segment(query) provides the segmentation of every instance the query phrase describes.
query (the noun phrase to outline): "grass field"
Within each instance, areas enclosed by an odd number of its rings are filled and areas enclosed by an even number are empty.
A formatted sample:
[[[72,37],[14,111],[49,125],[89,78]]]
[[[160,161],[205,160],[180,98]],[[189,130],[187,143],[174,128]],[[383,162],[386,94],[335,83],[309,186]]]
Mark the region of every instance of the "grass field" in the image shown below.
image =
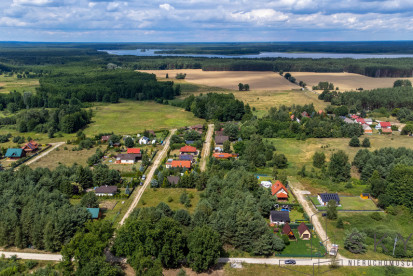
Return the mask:
[[[284,255],[297,255],[301,256],[306,255],[311,256],[311,250],[313,253],[313,255],[317,254],[321,254],[322,256],[325,252],[325,247],[320,245],[320,241],[317,237],[313,235],[312,240],[300,240],[298,230],[294,229],[293,228],[293,232],[296,238],[296,241],[290,241],[290,244],[286,246],[286,247],[281,253],[281,257]],[[312,242],[312,246],[311,248],[311,244]]]
[[[374,203],[371,199],[362,199],[358,196],[353,196],[355,197],[340,197],[340,202],[342,206],[337,207],[337,210],[377,210],[379,209]],[[320,204],[316,196],[310,196],[309,198],[316,206]],[[318,210],[325,210],[328,208],[324,207],[318,207]]]
[[[316,85],[320,82],[332,82],[335,87],[339,87],[340,91],[344,91],[355,90],[360,87],[364,89],[364,90],[378,88],[384,88],[393,87],[394,80],[403,79],[408,79],[413,82],[413,78],[374,78],[352,73],[325,73],[303,72],[292,72],[291,74],[299,81],[303,81],[307,83],[307,87],[311,88],[312,86]]]
[[[93,122],[83,131],[88,135],[95,135],[106,132],[113,132],[117,134],[135,134],[146,129],[152,129],[156,130],[163,129],[169,129],[203,123],[204,121],[195,117],[192,113],[186,112],[182,109],[167,105],[163,105],[152,102],[143,102],[122,100],[119,104],[113,104],[97,106],[93,108],[94,113]]]
[[[4,75],[0,75],[0,93],[8,93],[15,90],[15,91],[20,92],[35,92],[35,88],[39,86],[39,80],[37,79],[25,78],[19,79],[14,75],[10,77]]]
[[[157,188],[155,189],[151,188],[147,188],[143,194],[141,199],[139,202],[137,207],[155,207],[161,202],[168,204],[172,210],[184,209],[192,213],[193,213],[200,199],[200,193],[195,189],[173,188]],[[194,196],[191,200],[191,207],[187,208],[182,204],[180,202],[180,195],[186,190],[189,196],[190,193]],[[169,198],[173,200],[169,202]]]
[[[313,275],[313,267],[309,266],[286,266],[270,265],[248,264],[243,264],[243,268],[239,269],[235,268],[231,268],[230,264],[226,264],[224,267],[224,275],[231,276],[248,276],[252,275],[267,276],[292,276]],[[412,272],[410,268],[379,267],[341,267],[333,269],[326,265],[327,266],[315,266],[315,275],[338,276],[358,276],[362,275],[371,276],[385,276],[394,275],[405,276],[412,275]]]
[[[411,227],[412,215],[407,212],[400,211],[397,215],[391,215],[387,213],[379,213],[381,217],[381,220],[376,220],[371,217],[371,213],[355,213],[339,212],[337,216],[343,220],[344,228],[342,229],[336,227],[337,221],[333,221],[327,220],[327,233],[334,244],[336,242],[339,246],[340,254],[347,258],[364,259],[391,259],[395,260],[391,254],[393,247],[395,235],[396,232],[401,234],[404,238],[406,240],[411,233]],[[385,245],[390,250],[390,255],[383,254],[381,246],[378,246],[377,252],[374,251],[374,237],[366,237],[367,251],[365,254],[354,254],[344,249],[344,241],[347,234],[345,233],[354,228],[356,228],[361,231],[372,231],[377,233],[377,238],[380,239],[384,234],[388,234],[390,240],[386,239],[391,245]],[[413,245],[411,238],[408,242],[410,249]],[[399,241],[396,247],[403,247],[403,243]],[[321,226],[325,227],[325,223],[323,222]],[[324,217],[320,220],[324,221]]]
[[[87,160],[90,156],[94,154],[97,148],[93,148],[88,150],[85,149],[80,151],[71,151],[76,146],[72,145],[63,145],[49,153],[48,155],[29,165],[29,167],[33,168],[43,167],[51,169],[55,169],[57,167],[61,164],[68,166],[70,166],[76,163],[83,166],[87,166]],[[67,146],[67,150],[63,149]]]
[[[291,83],[277,73],[275,72],[240,71],[202,71],[202,69],[182,69],[178,70],[140,70],[144,72],[156,74],[158,78],[165,78],[166,74],[168,74],[170,80],[174,80],[177,73],[187,73],[185,80],[189,82],[207,86],[218,87],[234,90],[238,90],[238,83],[249,84],[251,90],[287,90],[300,88],[296,85]]]

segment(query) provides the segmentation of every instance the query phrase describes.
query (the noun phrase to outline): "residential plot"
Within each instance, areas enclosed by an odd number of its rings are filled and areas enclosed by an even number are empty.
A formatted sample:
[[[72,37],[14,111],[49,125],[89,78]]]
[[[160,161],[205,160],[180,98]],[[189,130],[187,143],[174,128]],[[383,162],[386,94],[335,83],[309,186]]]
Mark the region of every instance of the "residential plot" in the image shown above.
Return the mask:
[[[379,210],[379,209],[374,203],[371,199],[363,199],[358,196],[340,196],[340,202],[341,206],[337,207],[337,210],[351,210],[358,211],[356,210],[365,211],[372,211]],[[310,196],[309,198],[315,206],[321,205],[320,204],[316,196]],[[326,207],[317,207],[318,210],[326,210]]]
[[[377,88],[386,88],[393,87],[394,80],[403,79],[408,79],[413,82],[413,78],[375,78],[369,77],[362,75],[350,73],[325,73],[303,72],[290,72],[298,81],[304,81],[310,89],[313,85],[318,85],[319,82],[329,82],[333,83],[335,87],[339,87],[340,91],[355,90],[358,88],[362,88],[366,90]]]

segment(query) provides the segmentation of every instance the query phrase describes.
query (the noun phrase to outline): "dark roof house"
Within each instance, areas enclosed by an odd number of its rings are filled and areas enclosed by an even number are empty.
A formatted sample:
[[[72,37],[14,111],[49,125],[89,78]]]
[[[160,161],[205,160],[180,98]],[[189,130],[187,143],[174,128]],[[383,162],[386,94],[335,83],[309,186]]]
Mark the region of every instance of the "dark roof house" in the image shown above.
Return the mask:
[[[170,184],[177,185],[180,179],[180,177],[179,176],[175,176],[171,175],[172,176],[168,176],[167,179]]]
[[[193,155],[185,154],[180,154],[179,156],[179,160],[182,160],[191,161],[192,163],[193,159]]]
[[[229,136],[216,136],[215,139],[215,144],[219,145],[223,145],[225,141],[228,141],[229,140]]]
[[[270,214],[270,220],[272,224],[283,224],[288,222],[289,224],[290,220],[289,213],[288,211],[271,211]]]
[[[305,223],[303,221],[298,227],[297,229],[299,234],[300,238],[304,240],[307,240],[311,238],[311,233],[309,229]]]
[[[295,236],[288,222],[286,223],[285,223],[282,230],[282,234],[284,234],[288,236],[290,240],[291,239],[295,239]]]
[[[34,152],[38,150],[38,145],[39,147],[38,143],[32,140],[32,141],[29,142],[25,144],[26,145],[21,148],[26,152]]]
[[[336,201],[336,205],[340,205],[340,199],[337,193],[320,193],[322,194],[318,194],[318,199],[321,205],[327,205],[327,204],[330,200],[334,200]]]
[[[118,190],[117,186],[109,186],[105,185],[107,186],[101,186],[96,188],[95,190],[95,194],[98,195],[112,195],[116,194]]]

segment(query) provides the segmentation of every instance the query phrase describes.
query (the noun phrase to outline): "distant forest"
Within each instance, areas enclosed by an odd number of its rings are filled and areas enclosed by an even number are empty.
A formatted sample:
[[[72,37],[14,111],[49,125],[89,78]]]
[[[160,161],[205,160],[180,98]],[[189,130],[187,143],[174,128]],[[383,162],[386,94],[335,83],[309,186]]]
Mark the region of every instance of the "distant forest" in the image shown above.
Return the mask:
[[[17,72],[27,70],[39,74],[43,74],[58,71],[57,65],[76,66],[82,69],[86,67],[95,67],[106,68],[108,64],[112,63],[124,69],[201,69],[209,71],[254,71],[315,72],[347,72],[360,74],[372,77],[413,77],[413,58],[352,59],[348,58],[342,59],[297,59],[281,58],[247,59],[200,58],[186,57],[155,57],[117,56],[98,51],[100,49],[126,49],[147,48],[168,49],[181,47],[179,51],[191,52],[193,48],[198,53],[229,54],[249,54],[264,51],[277,51],[284,52],[289,51],[312,52],[361,53],[413,53],[412,42],[356,43],[344,43],[279,43],[259,44],[195,44],[164,44],[104,44],[58,43],[54,44],[34,43],[0,43],[0,72]]]

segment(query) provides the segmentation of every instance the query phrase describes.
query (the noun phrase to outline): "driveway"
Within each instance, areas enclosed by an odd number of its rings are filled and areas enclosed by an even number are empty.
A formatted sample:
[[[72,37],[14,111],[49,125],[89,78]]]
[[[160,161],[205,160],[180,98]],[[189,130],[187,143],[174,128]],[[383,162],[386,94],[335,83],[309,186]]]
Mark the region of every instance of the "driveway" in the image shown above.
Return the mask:
[[[59,147],[64,144],[66,143],[64,142],[59,142],[55,143],[51,143],[49,144],[53,146],[52,147],[45,151],[28,161],[23,164],[28,165],[29,165],[37,161],[41,158],[47,155],[55,149]]]
[[[211,144],[214,128],[214,124],[210,124],[209,123],[208,128],[206,135],[205,142],[203,147],[202,156],[201,154],[202,161],[201,159],[200,169],[201,171],[205,171],[206,169],[207,160],[210,153],[211,148]]]

